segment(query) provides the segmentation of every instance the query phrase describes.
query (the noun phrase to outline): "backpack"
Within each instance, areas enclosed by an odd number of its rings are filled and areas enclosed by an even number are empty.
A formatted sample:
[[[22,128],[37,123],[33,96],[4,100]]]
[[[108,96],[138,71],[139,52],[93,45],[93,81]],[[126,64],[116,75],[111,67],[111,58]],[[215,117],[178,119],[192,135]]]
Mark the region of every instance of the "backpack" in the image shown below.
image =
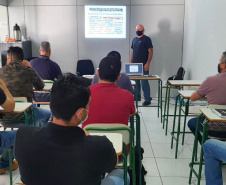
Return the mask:
[[[167,83],[168,84],[169,84],[168,81],[171,80],[183,80],[185,73],[185,71],[183,67],[180,67],[177,72],[177,74],[172,76],[168,78]]]
[[[139,178],[138,173],[139,175],[138,171],[139,173],[138,159],[139,161],[138,156],[138,149],[136,145],[135,147],[135,163],[136,179],[136,184],[138,185],[139,183]],[[144,176],[145,174],[146,176],[147,172],[144,167],[145,166],[141,165],[141,185],[146,185],[146,182]],[[129,170],[128,172],[130,176],[130,185],[132,185],[132,170]],[[141,158],[140,160],[144,159],[143,158],[144,149],[141,146]]]

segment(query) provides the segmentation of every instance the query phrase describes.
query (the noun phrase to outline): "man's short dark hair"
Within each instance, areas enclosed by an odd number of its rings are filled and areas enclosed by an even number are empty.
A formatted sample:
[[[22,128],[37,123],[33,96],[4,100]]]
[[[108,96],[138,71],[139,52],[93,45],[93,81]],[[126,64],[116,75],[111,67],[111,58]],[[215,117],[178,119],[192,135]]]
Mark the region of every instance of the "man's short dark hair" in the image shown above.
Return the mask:
[[[50,108],[54,117],[58,118],[56,119],[61,119],[67,122],[69,122],[73,116],[79,108],[86,108],[87,105],[89,101],[90,93],[86,80],[83,77],[77,76],[71,73],[66,73],[62,75],[61,75],[53,85],[51,92],[50,104]]]
[[[23,60],[24,58],[23,49],[19,47],[15,47],[11,46],[11,48],[10,46],[7,52],[8,55],[11,55],[12,58],[13,56],[13,60],[18,61],[19,60]]]
[[[223,51],[222,63],[226,63],[226,50],[224,53]]]
[[[115,57],[106,57],[102,59],[99,65],[99,75],[100,79],[105,81],[114,82],[116,81],[119,74],[121,70],[121,61]]]
[[[121,56],[119,52],[115,51],[110,51],[112,52],[109,52],[107,56],[110,57],[115,57],[119,60],[121,61]]]

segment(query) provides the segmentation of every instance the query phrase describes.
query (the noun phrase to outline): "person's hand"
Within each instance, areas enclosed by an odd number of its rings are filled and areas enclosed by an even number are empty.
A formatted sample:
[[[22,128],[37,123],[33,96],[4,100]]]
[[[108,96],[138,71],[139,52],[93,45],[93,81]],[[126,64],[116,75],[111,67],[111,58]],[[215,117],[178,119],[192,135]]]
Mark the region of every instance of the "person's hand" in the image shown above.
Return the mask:
[[[27,60],[23,60],[22,65],[26,67],[31,67],[29,62]]]
[[[150,64],[146,63],[144,66],[144,70],[147,71],[149,70]]]

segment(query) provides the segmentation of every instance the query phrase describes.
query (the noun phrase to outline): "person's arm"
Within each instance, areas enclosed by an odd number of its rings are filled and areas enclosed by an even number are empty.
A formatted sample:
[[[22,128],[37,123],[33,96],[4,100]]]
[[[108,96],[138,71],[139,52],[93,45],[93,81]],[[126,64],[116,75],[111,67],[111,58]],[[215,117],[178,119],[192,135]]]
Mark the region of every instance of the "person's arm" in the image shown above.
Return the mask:
[[[134,62],[133,61],[133,50],[131,53],[130,63]]]
[[[62,72],[58,64],[56,62],[55,70],[56,68],[55,72],[56,70],[56,78],[58,78],[61,74],[62,76]]]
[[[144,66],[144,70],[147,71],[149,70],[151,61],[152,60],[153,52],[153,48],[149,48],[148,51],[148,59],[145,65]]]
[[[4,82],[0,79],[0,87],[4,92],[2,93],[4,93],[6,97],[4,103],[1,105],[3,109],[10,112],[14,110],[15,106],[15,102],[11,94],[7,88]]]
[[[99,83],[99,79],[97,75],[95,75],[92,80],[91,85],[94,85]]]
[[[191,97],[190,99],[191,101],[195,101],[201,99],[202,97],[196,92],[194,92]]]
[[[136,114],[135,113],[136,110],[134,102],[134,98],[131,92],[130,95],[130,103],[129,101],[130,105],[130,115]]]
[[[34,70],[32,70],[33,76],[33,85],[36,90],[42,90],[44,87],[44,82],[43,81]]]

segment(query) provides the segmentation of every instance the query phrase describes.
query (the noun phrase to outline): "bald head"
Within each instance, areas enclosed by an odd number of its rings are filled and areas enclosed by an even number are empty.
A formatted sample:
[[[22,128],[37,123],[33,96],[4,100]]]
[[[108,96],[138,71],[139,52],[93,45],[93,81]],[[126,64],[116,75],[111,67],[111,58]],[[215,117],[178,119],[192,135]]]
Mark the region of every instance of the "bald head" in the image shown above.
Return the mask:
[[[136,27],[136,33],[138,37],[139,38],[143,37],[144,32],[145,30],[144,31],[144,26],[142,24],[138,24]]]
[[[137,32],[138,31],[140,31],[144,30],[144,26],[142,24],[138,24],[136,27]]]

